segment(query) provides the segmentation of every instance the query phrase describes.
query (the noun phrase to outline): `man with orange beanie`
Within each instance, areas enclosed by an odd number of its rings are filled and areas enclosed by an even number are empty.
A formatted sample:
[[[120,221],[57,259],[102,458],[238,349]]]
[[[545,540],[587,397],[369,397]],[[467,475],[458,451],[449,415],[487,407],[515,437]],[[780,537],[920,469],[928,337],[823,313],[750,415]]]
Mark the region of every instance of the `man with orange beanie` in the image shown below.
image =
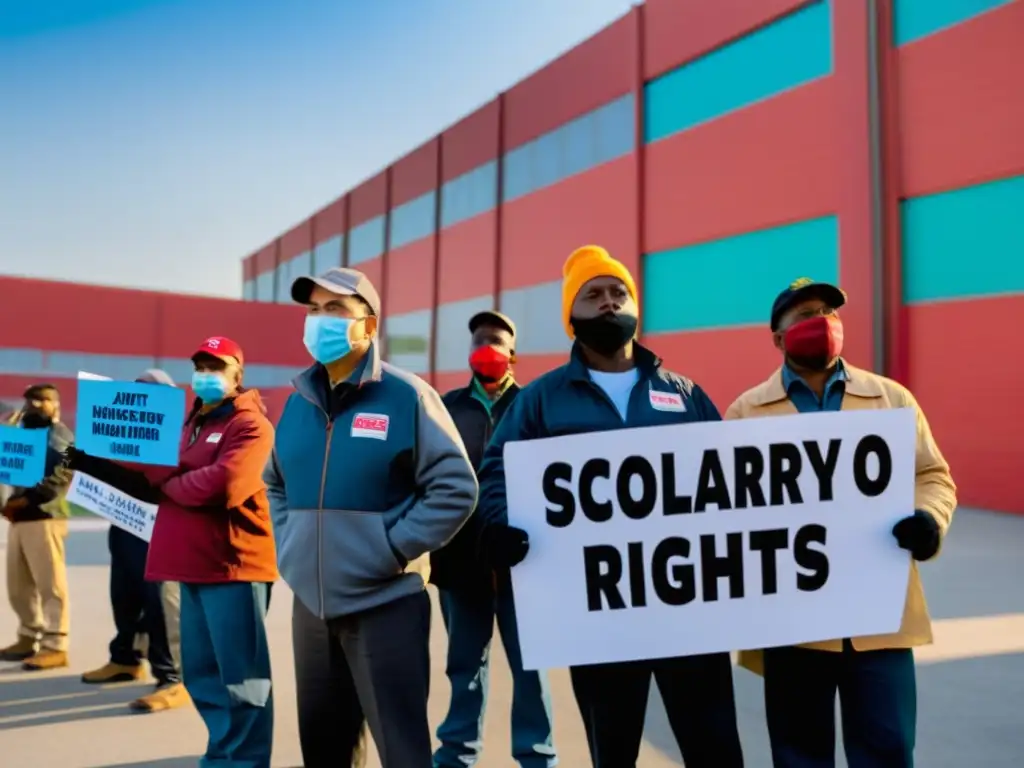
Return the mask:
[[[702,389],[687,378],[664,369],[658,356],[635,341],[639,312],[636,285],[628,269],[599,246],[584,246],[570,255],[563,268],[562,317],[566,333],[574,342],[569,362],[526,386],[499,424],[487,448],[479,474],[480,488],[477,512],[482,557],[496,568],[516,566],[529,551],[528,533],[508,524],[503,457],[505,443],[571,434],[720,420],[719,412]],[[594,768],[624,768],[637,764],[651,678],[657,681],[672,729],[687,768],[741,768],[743,764],[736,720],[730,655],[718,654],[574,667],[570,669],[574,692],[586,731]]]

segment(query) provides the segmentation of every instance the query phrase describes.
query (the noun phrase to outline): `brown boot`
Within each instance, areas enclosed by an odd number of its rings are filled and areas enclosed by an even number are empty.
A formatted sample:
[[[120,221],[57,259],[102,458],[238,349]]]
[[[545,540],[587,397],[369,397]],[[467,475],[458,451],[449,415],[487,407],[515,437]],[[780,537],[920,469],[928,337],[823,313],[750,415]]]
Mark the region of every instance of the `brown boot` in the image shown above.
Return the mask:
[[[61,651],[42,649],[37,653],[25,659],[22,664],[22,668],[27,671],[37,671],[68,667],[69,665],[69,660],[67,652]]]
[[[0,650],[0,661],[15,662],[23,661],[36,653],[38,647],[36,641],[28,637],[20,636],[17,642]]]
[[[158,687],[154,692],[131,702],[129,706],[134,711],[142,713],[149,713],[173,709],[184,706],[191,702],[190,696],[182,683],[169,683]]]
[[[83,683],[92,684],[102,684],[139,681],[145,677],[145,671],[142,664],[132,665],[125,665],[109,662],[101,667],[84,673],[81,678]]]

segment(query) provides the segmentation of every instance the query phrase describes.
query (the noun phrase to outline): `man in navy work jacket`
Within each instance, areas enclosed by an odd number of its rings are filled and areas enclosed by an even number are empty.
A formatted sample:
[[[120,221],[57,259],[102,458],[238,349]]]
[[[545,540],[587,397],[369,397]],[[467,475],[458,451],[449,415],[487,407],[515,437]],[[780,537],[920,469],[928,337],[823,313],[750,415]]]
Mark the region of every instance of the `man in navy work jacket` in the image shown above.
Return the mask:
[[[448,545],[431,556],[431,581],[438,587],[442,616],[449,637],[446,672],[451,685],[451,700],[447,716],[436,732],[441,745],[434,755],[434,768],[465,768],[476,764],[483,747],[482,728],[488,690],[490,648],[496,620],[513,676],[511,718],[512,756],[521,768],[549,768],[557,763],[553,744],[550,694],[546,674],[523,670],[510,578],[507,567],[496,573],[479,558],[477,548],[478,531],[475,515]],[[511,319],[495,311],[483,311],[470,318],[471,348],[469,363],[473,375],[468,386],[447,392],[443,399],[463,439],[475,470],[478,466],[494,429],[521,389],[513,377],[515,326]]]
[[[482,553],[497,567],[515,566],[526,556],[530,545],[525,531],[508,525],[503,450],[507,442],[573,434],[721,419],[709,397],[690,380],[662,368],[660,359],[634,340],[638,324],[637,288],[629,271],[602,248],[587,245],[570,255],[563,268],[562,316],[567,335],[575,340],[569,363],[546,374],[523,389],[488,445],[480,472],[479,517]],[[586,731],[594,768],[625,768],[636,765],[642,736],[651,677],[656,679],[673,732],[687,768],[741,768],[743,763],[736,720],[730,655],[720,654],[581,666],[570,669],[575,696]]]
[[[278,425],[275,447],[265,472],[282,576],[294,592],[293,633],[301,739],[305,768],[360,764],[367,722],[385,768],[429,768],[433,759],[428,718],[430,600],[425,590],[429,575],[429,554],[447,543],[474,512],[478,483],[460,437],[438,394],[421,379],[381,361],[376,335],[380,304],[376,289],[363,273],[336,267],[317,277],[301,277],[292,284],[292,299],[308,308],[303,341],[316,363],[296,378]]]

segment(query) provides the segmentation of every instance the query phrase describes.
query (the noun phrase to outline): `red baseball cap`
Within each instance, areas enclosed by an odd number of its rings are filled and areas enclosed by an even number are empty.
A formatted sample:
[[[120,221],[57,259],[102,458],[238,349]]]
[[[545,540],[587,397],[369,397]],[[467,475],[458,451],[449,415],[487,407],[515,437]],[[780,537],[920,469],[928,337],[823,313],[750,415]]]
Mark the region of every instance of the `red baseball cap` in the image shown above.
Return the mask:
[[[191,357],[194,363],[197,356],[208,355],[226,362],[236,362],[241,366],[244,362],[242,348],[234,341],[226,337],[216,336],[205,339]]]

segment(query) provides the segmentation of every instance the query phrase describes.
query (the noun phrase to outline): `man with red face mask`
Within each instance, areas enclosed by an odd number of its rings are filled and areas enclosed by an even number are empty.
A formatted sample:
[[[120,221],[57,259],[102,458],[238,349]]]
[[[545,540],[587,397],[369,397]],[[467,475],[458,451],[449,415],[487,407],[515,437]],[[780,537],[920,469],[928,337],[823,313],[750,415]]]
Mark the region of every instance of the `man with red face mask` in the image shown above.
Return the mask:
[[[523,768],[548,768],[556,763],[553,744],[550,694],[546,674],[523,670],[508,568],[493,571],[479,556],[477,544],[480,534],[475,514],[448,545],[431,555],[431,581],[438,587],[442,615],[449,639],[446,671],[452,690],[448,714],[436,733],[441,745],[434,754],[434,768],[462,768],[477,763],[482,749],[482,727],[486,705],[491,641],[496,619],[513,677],[513,698],[511,714],[512,758]],[[515,325],[507,316],[495,311],[482,311],[469,320],[471,339],[469,363],[472,375],[469,385],[449,392],[442,398],[461,436],[475,472],[479,467],[494,428],[521,390],[513,376]]]
[[[780,294],[773,304],[770,321],[774,344],[784,356],[783,366],[767,381],[741,395],[726,412],[726,419],[834,411],[913,408],[917,417],[915,508],[892,528],[896,543],[912,555],[908,593],[901,628],[890,635],[849,638],[740,653],[740,664],[763,676],[766,714],[775,768],[835,768],[835,700],[837,692],[842,703],[843,740],[848,763],[852,768],[912,768],[916,726],[916,682],[912,647],[932,642],[931,626],[916,562],[932,559],[938,552],[956,506],[956,488],[925,417],[912,394],[897,382],[855,367],[842,359],[843,327],[837,311],[846,303],[846,294],[835,286],[801,277]]]

